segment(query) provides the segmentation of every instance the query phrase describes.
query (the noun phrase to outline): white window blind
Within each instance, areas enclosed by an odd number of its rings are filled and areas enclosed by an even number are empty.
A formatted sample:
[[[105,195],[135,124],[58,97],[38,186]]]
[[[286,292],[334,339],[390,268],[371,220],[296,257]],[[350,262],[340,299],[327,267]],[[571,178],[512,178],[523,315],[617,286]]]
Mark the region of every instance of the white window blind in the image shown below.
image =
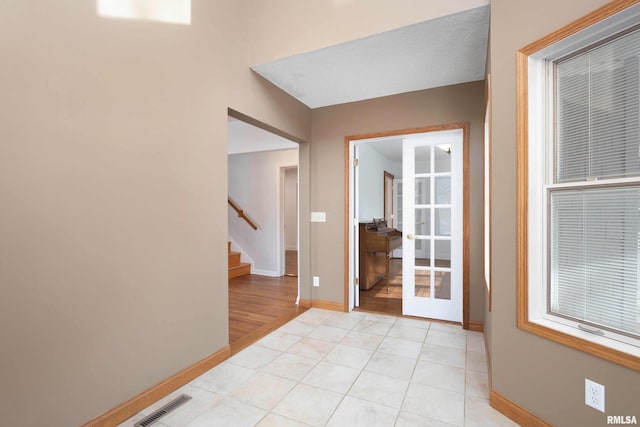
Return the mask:
[[[640,186],[629,186],[620,188],[600,188],[580,190],[560,190],[551,192],[551,231],[550,312],[596,326],[640,337],[640,297],[638,293],[640,245]]]
[[[640,31],[635,31],[580,53],[556,62],[556,140],[556,182],[582,181],[586,179],[640,176],[640,87],[639,83],[640,63]]]
[[[634,30],[553,62],[555,73],[555,148],[553,181],[546,186],[549,203],[548,227],[549,231],[548,313],[601,329],[640,339],[640,140],[640,31]]]

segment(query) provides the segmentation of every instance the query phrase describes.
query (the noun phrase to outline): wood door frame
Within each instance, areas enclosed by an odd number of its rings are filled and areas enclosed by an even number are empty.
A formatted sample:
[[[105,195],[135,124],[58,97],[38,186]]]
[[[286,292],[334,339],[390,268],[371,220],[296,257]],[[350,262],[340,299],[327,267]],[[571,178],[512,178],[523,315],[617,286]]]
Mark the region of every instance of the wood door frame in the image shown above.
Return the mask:
[[[385,219],[391,220],[393,215],[394,199],[395,196],[393,190],[393,184],[395,177],[394,175],[385,170],[383,174],[383,212]],[[387,207],[387,199],[390,198],[391,202],[391,206],[390,208],[391,214],[389,218],[386,217],[388,205]],[[388,195],[387,190],[387,180],[391,179],[391,193],[392,194]],[[388,226],[392,226],[392,221],[388,222]]]
[[[351,250],[351,243],[349,237],[349,230],[353,223],[353,218],[350,218],[350,194],[349,190],[351,161],[349,148],[352,141],[380,138],[459,129],[463,130],[463,177],[462,182],[463,186],[462,231],[463,244],[462,251],[463,258],[462,263],[463,272],[462,277],[462,306],[462,329],[470,329],[470,285],[469,281],[470,273],[469,268],[470,262],[469,233],[470,229],[469,212],[469,122],[464,122],[454,123],[399,130],[377,132],[375,133],[346,136],[344,142],[344,228],[343,232],[344,240],[344,312],[350,311],[349,297],[349,289],[351,285],[349,278],[349,254]]]

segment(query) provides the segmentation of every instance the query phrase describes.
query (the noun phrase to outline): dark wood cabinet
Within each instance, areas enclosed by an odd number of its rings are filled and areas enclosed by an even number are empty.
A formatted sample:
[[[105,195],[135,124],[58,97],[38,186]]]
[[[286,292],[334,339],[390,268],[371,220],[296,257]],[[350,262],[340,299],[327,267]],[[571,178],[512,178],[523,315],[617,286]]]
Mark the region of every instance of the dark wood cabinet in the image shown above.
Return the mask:
[[[367,223],[359,223],[359,277],[360,289],[367,290],[389,275],[389,259],[393,250],[399,248],[402,243],[402,233],[394,229],[387,229],[381,232],[374,230],[367,230]]]

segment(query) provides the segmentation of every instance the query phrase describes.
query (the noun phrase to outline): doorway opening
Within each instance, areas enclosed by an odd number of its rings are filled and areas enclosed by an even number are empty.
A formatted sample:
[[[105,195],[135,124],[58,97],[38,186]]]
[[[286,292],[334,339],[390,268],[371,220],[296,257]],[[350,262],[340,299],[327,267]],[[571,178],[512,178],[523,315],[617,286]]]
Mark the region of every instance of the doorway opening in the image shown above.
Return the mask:
[[[271,132],[271,128],[229,109],[228,124],[228,196],[234,206],[228,209],[229,283],[229,343],[236,349],[246,346],[280,323],[287,321],[299,313],[300,285],[298,278],[300,232],[298,227],[299,221],[298,173],[300,151],[298,142]],[[292,249],[294,258],[288,261],[295,266],[295,274],[286,275],[286,248]],[[250,269],[239,274],[232,269],[236,263],[249,265]]]
[[[354,309],[453,321],[468,329],[469,319],[469,240],[468,123],[446,125],[347,137],[345,141],[345,193],[348,199],[345,205],[345,251],[348,255],[345,267],[345,298],[347,311]]]
[[[281,167],[281,182],[282,200],[281,218],[283,226],[281,228],[283,235],[282,239],[283,245],[281,252],[281,270],[284,276],[293,277],[298,277],[298,186],[298,166]]]

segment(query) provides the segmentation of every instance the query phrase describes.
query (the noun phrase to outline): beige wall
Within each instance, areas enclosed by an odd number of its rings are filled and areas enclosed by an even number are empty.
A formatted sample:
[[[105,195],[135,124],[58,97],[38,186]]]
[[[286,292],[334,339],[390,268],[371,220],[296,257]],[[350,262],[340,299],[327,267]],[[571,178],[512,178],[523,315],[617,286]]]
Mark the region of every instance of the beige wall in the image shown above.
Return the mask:
[[[492,219],[494,225],[492,235],[492,255],[493,311],[486,315],[490,333],[493,389],[556,426],[606,426],[606,415],[584,405],[584,377],[605,385],[607,415],[635,415],[639,418],[640,373],[622,367],[517,329],[516,324],[516,211],[516,125],[515,50],[607,3],[602,0],[585,0],[565,2],[550,0],[527,1],[492,0],[491,31],[492,113]]]
[[[247,68],[246,0],[193,0],[191,26],[97,17],[95,2],[33,0],[0,2],[0,50],[3,64],[0,70],[0,301],[0,410],[3,426],[71,426],[81,424],[227,345],[226,222],[226,141],[227,107],[231,107],[303,139],[309,139],[310,111],[255,76]]]
[[[482,192],[484,97],[484,82],[470,83],[380,98],[313,110],[312,118],[311,169],[311,210],[327,212],[327,223],[312,223],[311,274],[320,276],[320,287],[312,289],[314,299],[337,302],[344,302],[344,140],[346,136],[466,121],[470,123],[470,222],[471,263],[470,267],[471,303],[470,316],[472,320],[482,320],[484,313],[482,242]]]
[[[404,0],[392,3],[386,0],[249,0],[250,65],[255,65],[349,41],[485,5],[490,2],[487,0],[458,0],[454,2],[447,0]]]

